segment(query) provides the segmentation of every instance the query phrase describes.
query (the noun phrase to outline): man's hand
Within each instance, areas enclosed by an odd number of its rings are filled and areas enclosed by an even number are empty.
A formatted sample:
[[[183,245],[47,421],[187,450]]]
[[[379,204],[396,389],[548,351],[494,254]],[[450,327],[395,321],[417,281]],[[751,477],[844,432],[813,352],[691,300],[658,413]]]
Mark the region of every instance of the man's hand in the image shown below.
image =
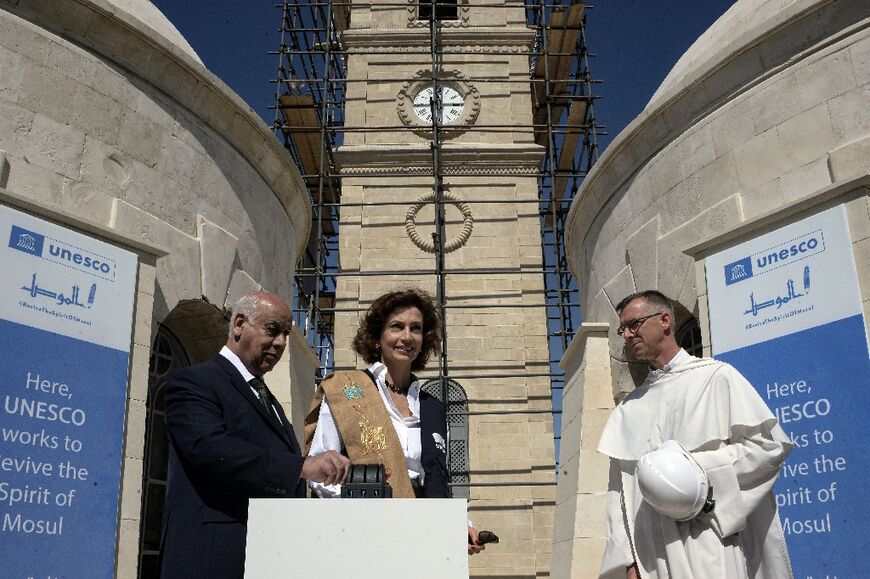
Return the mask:
[[[640,579],[639,571],[636,563],[626,568],[627,579]]]
[[[476,529],[472,526],[468,526],[468,538],[469,536],[468,553],[469,555],[473,555],[478,553],[485,549],[485,545],[478,545],[478,533]]]
[[[301,473],[302,478],[311,481],[331,485],[344,483],[348,473],[350,464],[350,460],[341,454],[333,450],[329,450],[314,456],[310,456],[304,461]]]

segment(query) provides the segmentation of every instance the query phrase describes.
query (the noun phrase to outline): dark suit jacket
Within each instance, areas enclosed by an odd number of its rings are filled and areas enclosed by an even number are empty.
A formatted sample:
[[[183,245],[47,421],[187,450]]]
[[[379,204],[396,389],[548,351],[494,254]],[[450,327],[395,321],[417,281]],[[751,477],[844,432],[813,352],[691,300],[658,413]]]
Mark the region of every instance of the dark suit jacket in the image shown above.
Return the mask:
[[[254,497],[305,497],[305,483],[300,477],[303,460],[298,442],[280,405],[276,404],[283,425],[268,414],[249,385],[229,361],[219,354],[204,363],[176,371],[168,380],[165,391],[165,419],[169,442],[169,469],[162,538],[162,578],[167,579],[183,578],[236,579],[243,577],[248,499]]]

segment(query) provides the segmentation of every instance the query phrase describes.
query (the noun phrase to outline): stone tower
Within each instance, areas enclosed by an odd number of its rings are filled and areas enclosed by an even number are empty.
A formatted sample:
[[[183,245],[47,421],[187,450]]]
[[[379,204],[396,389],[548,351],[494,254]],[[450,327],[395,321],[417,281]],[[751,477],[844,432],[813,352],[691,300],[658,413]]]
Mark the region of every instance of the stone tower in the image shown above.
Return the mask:
[[[536,176],[544,149],[534,141],[529,63],[535,39],[520,3],[475,7],[462,0],[452,4],[436,4],[436,22],[430,22],[431,3],[351,5],[348,25],[341,36],[347,56],[347,72],[344,141],[335,154],[342,180],[339,274],[336,290],[335,369],[365,366],[349,348],[360,314],[374,298],[398,286],[419,286],[444,299],[446,318],[446,371],[467,396],[468,416],[456,417],[467,429],[467,475],[471,486],[454,487],[456,494],[470,497],[469,516],[478,528],[495,530],[502,542],[470,561],[473,576],[548,577],[552,536],[552,512],[555,496],[553,435],[540,225]],[[433,247],[436,191],[445,201],[444,252]],[[433,357],[422,377],[437,377],[439,360]],[[438,114],[437,95],[441,95],[440,127],[433,132],[432,117]]]

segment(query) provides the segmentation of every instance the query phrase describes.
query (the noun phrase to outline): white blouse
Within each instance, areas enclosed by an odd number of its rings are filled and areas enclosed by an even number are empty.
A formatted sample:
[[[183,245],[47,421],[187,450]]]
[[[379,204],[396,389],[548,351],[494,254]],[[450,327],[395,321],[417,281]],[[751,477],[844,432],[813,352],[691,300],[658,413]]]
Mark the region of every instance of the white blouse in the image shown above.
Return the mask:
[[[420,380],[413,381],[409,388],[407,396],[409,409],[411,413],[411,417],[403,417],[393,402],[385,383],[387,368],[381,362],[376,362],[367,369],[376,379],[376,384],[404,452],[410,479],[415,486],[422,486],[424,482],[424,474],[421,459],[422,449],[421,445],[420,406],[419,398],[420,390]],[[325,395],[320,408],[318,420],[309,455],[313,456],[329,450],[341,451],[343,446],[340,435]],[[341,493],[341,485],[326,485],[309,481],[309,485],[315,494],[323,498],[339,497]]]

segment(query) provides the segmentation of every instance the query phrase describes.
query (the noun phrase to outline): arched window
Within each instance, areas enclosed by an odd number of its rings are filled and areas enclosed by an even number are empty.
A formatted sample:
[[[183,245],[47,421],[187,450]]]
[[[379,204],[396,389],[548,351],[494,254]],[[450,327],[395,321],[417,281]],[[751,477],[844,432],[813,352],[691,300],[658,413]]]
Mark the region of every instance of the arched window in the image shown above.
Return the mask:
[[[469,488],[466,484],[470,482],[469,470],[468,419],[468,407],[467,396],[463,388],[455,380],[447,379],[447,398],[446,411],[449,431],[448,464],[449,483],[459,483],[450,487],[452,498],[469,498]],[[421,389],[434,397],[443,403],[442,389],[440,380],[436,379],[425,382]]]
[[[139,577],[147,579],[159,576],[159,555],[162,521],[167,481],[168,445],[164,422],[164,388],[168,375],[177,368],[189,366],[188,357],[178,341],[162,324],[157,330],[151,352],[149,371],[148,396],[146,406],[145,454],[143,469],[143,485],[140,530],[139,563]]]
[[[697,357],[703,357],[703,352],[702,335],[700,326],[696,318],[692,317],[677,330],[675,337],[678,345],[687,351],[691,355]]]

